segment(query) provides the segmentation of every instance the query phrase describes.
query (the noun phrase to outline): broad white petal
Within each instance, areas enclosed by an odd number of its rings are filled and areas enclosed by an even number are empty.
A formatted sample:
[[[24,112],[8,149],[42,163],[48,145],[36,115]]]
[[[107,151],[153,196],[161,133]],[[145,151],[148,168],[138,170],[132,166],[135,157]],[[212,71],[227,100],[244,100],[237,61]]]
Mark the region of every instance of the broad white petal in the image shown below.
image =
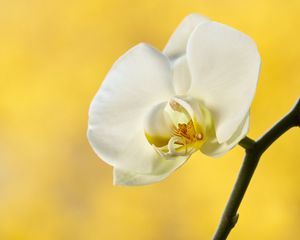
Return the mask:
[[[173,84],[175,91],[176,95],[186,95],[190,87],[191,83],[191,77],[187,62],[186,56],[184,55],[174,60],[172,65],[173,71]]]
[[[222,156],[224,154],[230,150],[236,145],[245,137],[248,132],[249,128],[249,113],[248,113],[244,120],[241,123],[236,131],[231,137],[229,140],[223,143],[219,143],[216,138],[215,136],[207,141],[201,148],[201,152],[209,156],[216,157]]]
[[[172,77],[169,62],[167,58],[156,50],[144,44],[140,44],[130,50],[117,61],[107,75],[100,89],[94,98],[90,107],[88,129],[88,140],[99,157],[106,162],[116,167],[141,172],[150,172],[153,164],[153,158],[157,155],[145,137],[143,123],[146,113],[155,105],[161,102],[166,101],[174,94],[172,83]]]
[[[260,57],[255,43],[246,35],[234,29],[219,23],[213,22],[208,22],[198,26],[192,34],[187,45],[187,57],[192,77],[192,81],[190,91],[190,95],[201,99],[212,113],[216,129],[216,135],[219,142],[222,143],[228,140],[237,129],[242,120],[246,116],[255,93],[260,67]]]
[[[176,58],[186,53],[186,46],[189,38],[195,27],[202,23],[209,21],[206,17],[196,14],[192,14],[184,18],[170,38],[163,52],[163,53],[171,59]]]
[[[114,168],[114,174],[113,172],[114,180],[114,184],[117,185],[122,185],[133,186],[144,185],[154,183],[162,180],[166,178],[167,177],[185,162],[189,157],[190,156],[177,156],[176,159],[170,160],[162,159],[157,159],[155,165],[155,167],[152,172],[148,174],[144,174],[132,171],[125,170],[117,168]]]

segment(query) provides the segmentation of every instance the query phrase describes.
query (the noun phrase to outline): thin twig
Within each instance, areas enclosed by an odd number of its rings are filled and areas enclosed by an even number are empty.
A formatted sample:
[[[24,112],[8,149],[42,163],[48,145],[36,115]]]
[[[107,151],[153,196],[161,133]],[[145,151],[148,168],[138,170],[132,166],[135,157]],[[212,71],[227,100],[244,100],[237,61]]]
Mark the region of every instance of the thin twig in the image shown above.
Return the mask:
[[[289,113],[278,122],[258,140],[255,141],[247,137],[242,140],[240,144],[244,149],[245,147],[246,154],[242,165],[235,184],[229,199],[218,227],[212,240],[225,240],[234,226],[237,222],[238,218],[237,212],[245,193],[253,175],[260,158],[264,152],[268,149],[271,144],[275,141],[282,135],[291,128],[296,126],[300,127],[300,97],[295,105]]]

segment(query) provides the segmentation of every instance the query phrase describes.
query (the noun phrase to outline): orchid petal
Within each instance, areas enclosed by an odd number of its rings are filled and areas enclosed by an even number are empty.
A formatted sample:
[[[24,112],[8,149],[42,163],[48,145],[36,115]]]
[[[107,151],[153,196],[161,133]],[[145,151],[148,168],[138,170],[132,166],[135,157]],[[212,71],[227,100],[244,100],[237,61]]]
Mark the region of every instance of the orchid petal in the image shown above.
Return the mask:
[[[190,87],[191,83],[191,77],[187,62],[186,56],[185,55],[183,56],[178,58],[174,60],[173,61],[173,84],[175,91],[176,95],[186,95]]]
[[[109,164],[119,168],[140,172],[151,172],[153,165],[153,159],[158,155],[148,142],[144,134],[144,119],[147,112],[155,105],[161,102],[167,101],[174,93],[172,85],[172,76],[169,62],[167,58],[152,47],[144,44],[140,44],[130,50],[126,53],[115,63],[110,71],[107,75],[100,89],[94,98],[90,107],[89,116],[88,137],[89,141],[97,155]]]
[[[225,142],[220,144],[217,140],[216,136],[215,136],[207,141],[201,148],[201,152],[209,156],[216,157],[222,156],[223,155],[230,150],[243,139],[246,135],[249,129],[249,114],[247,114],[247,115],[241,123],[236,131],[231,137],[230,139]]]
[[[118,168],[114,168],[113,179],[114,177],[114,184],[117,185],[135,186],[149,184],[157,182],[162,180],[166,178],[186,161],[190,156],[178,156],[172,160],[168,160],[160,158],[161,159],[156,159],[156,162],[155,167],[151,173],[147,174],[140,173],[132,171],[133,170],[126,170]]]
[[[198,26],[192,33],[187,46],[187,57],[192,77],[192,82],[189,94],[202,100],[207,108],[211,111],[213,117],[216,130],[216,135],[218,142],[222,143],[227,141],[236,132],[238,127],[248,112],[255,93],[260,67],[260,57],[255,43],[246,35],[234,29],[219,23],[213,22],[207,22]]]
[[[163,53],[171,59],[173,59],[185,54],[186,52],[186,48],[188,40],[191,34],[196,27],[200,24],[209,21],[206,17],[196,14],[191,14],[183,19],[182,21],[170,38],[163,52]]]

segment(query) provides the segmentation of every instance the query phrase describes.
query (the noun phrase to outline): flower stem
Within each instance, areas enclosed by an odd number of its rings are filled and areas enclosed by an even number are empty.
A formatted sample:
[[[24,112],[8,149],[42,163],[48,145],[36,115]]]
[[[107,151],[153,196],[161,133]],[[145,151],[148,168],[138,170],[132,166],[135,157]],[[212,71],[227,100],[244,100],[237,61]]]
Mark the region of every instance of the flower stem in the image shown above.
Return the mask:
[[[218,227],[212,240],[225,240],[234,226],[237,222],[239,216],[237,212],[245,193],[253,175],[260,158],[264,152],[268,149],[270,145],[274,142],[282,135],[291,128],[296,126],[300,127],[300,97],[295,105],[289,113],[278,122],[268,131],[260,138],[256,141],[246,137],[238,143],[245,149],[246,154],[235,184],[226,206],[222,217]]]

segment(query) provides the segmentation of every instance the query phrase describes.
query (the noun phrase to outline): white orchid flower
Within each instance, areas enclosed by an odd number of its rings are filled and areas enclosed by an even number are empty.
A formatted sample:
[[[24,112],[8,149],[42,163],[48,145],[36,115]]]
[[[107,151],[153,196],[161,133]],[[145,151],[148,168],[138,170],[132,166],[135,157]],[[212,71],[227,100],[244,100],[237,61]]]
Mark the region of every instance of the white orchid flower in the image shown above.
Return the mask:
[[[142,185],[156,182],[165,178],[181,165],[195,152],[199,150],[204,154],[215,157],[222,155],[234,147],[241,139],[245,137],[249,126],[249,109],[255,93],[260,67],[260,57],[255,43],[246,35],[230,27],[210,20],[204,17],[195,14],[186,17],[173,34],[162,53],[156,49],[146,44],[139,44],[131,49],[118,59],[107,75],[100,89],[92,101],[89,112],[88,135],[89,142],[98,156],[114,168],[114,185]]]

